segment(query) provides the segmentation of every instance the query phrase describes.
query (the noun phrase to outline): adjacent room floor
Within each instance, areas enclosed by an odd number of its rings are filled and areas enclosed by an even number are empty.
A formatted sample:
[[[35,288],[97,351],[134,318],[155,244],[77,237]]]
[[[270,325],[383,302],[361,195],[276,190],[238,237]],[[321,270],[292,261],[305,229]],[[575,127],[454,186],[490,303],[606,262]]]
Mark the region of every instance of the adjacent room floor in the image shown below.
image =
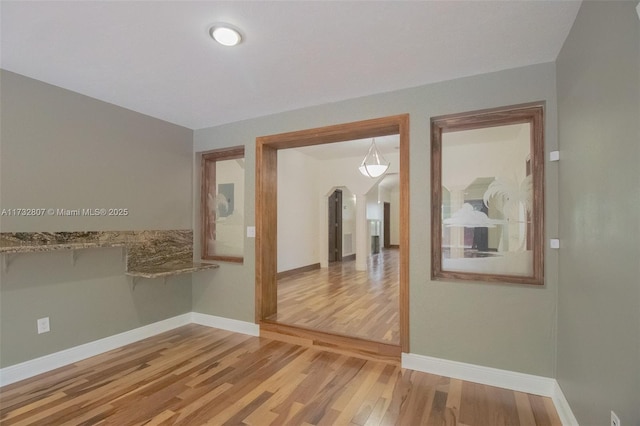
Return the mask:
[[[379,253],[369,257],[367,271],[355,271],[355,260],[329,263],[329,267],[301,273],[278,279],[278,313],[268,319],[283,324],[296,326],[391,344],[399,344],[399,249],[384,249]]]
[[[7,425],[45,424],[52,425],[204,425],[432,425],[561,425],[551,399],[409,370],[388,363],[366,360],[277,341],[234,333],[191,324],[24,381],[0,388],[0,423]]]

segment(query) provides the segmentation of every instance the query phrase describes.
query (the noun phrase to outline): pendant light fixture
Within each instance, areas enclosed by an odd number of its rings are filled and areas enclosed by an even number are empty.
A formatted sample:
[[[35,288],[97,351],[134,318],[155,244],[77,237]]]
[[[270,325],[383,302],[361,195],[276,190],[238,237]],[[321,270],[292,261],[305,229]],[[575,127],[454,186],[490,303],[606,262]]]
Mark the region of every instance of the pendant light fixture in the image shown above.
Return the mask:
[[[386,172],[390,164],[379,152],[375,143],[375,138],[373,138],[371,145],[359,168],[360,173],[365,176],[371,178],[377,178]]]

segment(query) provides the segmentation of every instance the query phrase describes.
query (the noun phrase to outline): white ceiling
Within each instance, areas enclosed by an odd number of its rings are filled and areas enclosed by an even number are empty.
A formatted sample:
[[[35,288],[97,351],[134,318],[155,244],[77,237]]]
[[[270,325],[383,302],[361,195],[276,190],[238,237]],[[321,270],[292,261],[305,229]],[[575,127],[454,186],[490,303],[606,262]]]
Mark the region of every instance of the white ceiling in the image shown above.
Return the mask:
[[[332,160],[351,157],[365,157],[372,142],[372,138],[362,139],[318,145],[308,146],[300,148],[295,148],[295,150],[309,156],[319,160]],[[391,153],[399,153],[399,134],[374,138],[377,149],[383,155]]]
[[[580,3],[576,1],[355,1],[223,2],[197,1],[35,2],[2,0],[0,4],[1,24],[1,49],[0,64],[2,68],[193,129],[216,125],[293,109],[461,77],[555,60],[575,18]],[[235,49],[216,45],[208,36],[209,25],[220,21],[228,22],[242,29],[245,41]]]
[[[364,158],[372,142],[372,138],[361,139],[303,147],[301,148],[292,148],[295,150],[318,160],[332,160],[351,157]],[[397,134],[385,136],[375,138],[375,144],[380,154],[387,160],[392,161],[387,154],[399,154],[400,136]],[[399,174],[397,173],[388,173],[377,183],[382,187],[390,191],[399,189]]]

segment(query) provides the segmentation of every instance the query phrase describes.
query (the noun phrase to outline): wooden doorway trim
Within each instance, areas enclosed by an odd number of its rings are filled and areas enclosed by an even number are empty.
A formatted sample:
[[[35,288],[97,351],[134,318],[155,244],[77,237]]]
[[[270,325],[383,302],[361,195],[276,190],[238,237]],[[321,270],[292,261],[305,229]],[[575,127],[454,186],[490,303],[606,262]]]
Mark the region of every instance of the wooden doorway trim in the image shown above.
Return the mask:
[[[260,137],[256,138],[256,211],[256,242],[255,320],[258,324],[271,315],[277,313],[277,151],[281,149],[294,148],[375,137],[399,134],[400,146],[400,246],[399,284],[400,344],[402,352],[409,353],[409,114],[393,116]]]

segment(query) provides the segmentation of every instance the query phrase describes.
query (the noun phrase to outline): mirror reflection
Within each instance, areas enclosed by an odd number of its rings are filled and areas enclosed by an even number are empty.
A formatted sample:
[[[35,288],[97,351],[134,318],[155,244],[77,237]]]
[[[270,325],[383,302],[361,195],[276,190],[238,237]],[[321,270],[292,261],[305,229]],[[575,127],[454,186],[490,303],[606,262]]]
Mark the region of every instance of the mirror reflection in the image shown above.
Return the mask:
[[[537,103],[431,118],[432,212],[432,278],[531,284],[544,284],[544,225],[544,170],[543,103]]]
[[[207,195],[207,209],[209,217],[209,232],[207,236],[207,252],[220,256],[230,256],[243,257],[244,241],[243,231],[244,221],[243,209],[244,203],[244,190],[243,186],[244,176],[244,158],[217,161],[215,169],[215,187],[211,186]]]
[[[530,123],[511,125],[444,133],[442,139],[442,258],[443,269],[454,271],[473,271],[483,273],[506,273],[520,275],[532,275],[533,259],[529,232],[533,197],[530,161]]]
[[[243,262],[244,243],[244,196],[245,191],[244,180],[245,168],[244,147],[234,147],[211,151],[202,154],[201,165],[202,178],[201,187],[201,218],[202,258],[208,260],[226,261],[239,263]]]

